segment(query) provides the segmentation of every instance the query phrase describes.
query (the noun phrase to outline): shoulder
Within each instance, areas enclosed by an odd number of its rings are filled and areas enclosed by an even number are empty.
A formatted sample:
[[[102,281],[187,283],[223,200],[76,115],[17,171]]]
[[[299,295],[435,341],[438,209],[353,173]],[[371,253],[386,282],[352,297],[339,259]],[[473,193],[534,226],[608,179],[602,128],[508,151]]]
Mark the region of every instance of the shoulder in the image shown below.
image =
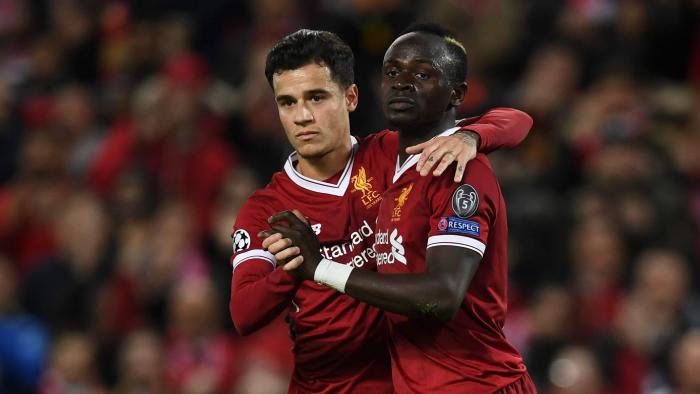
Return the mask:
[[[237,214],[235,228],[245,224],[249,224],[263,220],[267,224],[267,218],[271,215],[279,210],[278,207],[282,205],[280,199],[281,193],[274,187],[272,187],[274,180],[268,186],[253,193],[247,200],[240,209]]]
[[[360,145],[361,149],[380,149],[390,147],[398,144],[398,133],[394,131],[386,129],[381,131],[374,133],[364,137],[356,137]]]
[[[500,187],[492,167],[487,157],[483,154],[479,154],[467,164],[464,175],[461,182],[455,182],[453,177],[455,167],[451,166],[440,176],[431,178],[428,182],[427,188],[430,195],[451,195],[460,188],[465,189],[474,190],[479,194],[495,195],[500,195]]]
[[[388,130],[384,130],[365,137],[358,138],[359,148],[356,157],[356,161],[367,168],[367,170],[378,176],[385,177],[390,171],[393,168],[398,150],[398,133]]]

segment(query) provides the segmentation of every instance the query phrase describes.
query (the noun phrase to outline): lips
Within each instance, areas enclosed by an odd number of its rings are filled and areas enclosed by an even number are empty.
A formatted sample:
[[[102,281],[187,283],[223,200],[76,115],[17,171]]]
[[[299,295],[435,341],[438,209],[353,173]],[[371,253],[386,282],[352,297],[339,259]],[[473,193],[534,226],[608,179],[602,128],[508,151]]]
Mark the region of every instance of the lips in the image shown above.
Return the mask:
[[[408,97],[402,96],[392,97],[387,100],[387,104],[390,109],[399,110],[405,110],[414,107],[416,104],[414,100]]]
[[[299,140],[304,141],[308,141],[314,138],[318,133],[319,132],[311,131],[301,131],[303,132],[296,133],[295,137]]]

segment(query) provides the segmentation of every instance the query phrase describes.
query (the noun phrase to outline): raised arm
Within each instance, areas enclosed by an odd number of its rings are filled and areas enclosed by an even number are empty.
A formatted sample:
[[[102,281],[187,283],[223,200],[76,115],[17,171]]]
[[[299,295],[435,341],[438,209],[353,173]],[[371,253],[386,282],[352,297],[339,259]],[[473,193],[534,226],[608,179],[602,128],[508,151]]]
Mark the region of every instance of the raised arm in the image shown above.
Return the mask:
[[[432,175],[437,176],[442,174],[453,162],[457,162],[453,181],[458,182],[462,179],[467,163],[476,156],[477,152],[486,154],[502,148],[511,148],[517,146],[526,138],[533,124],[532,119],[528,114],[519,110],[510,108],[495,108],[480,116],[463,119],[456,124],[461,127],[456,133],[450,136],[437,137],[425,142],[407,148],[406,152],[410,154],[421,154],[415,169],[423,176],[427,176],[433,169]]]
[[[532,118],[526,113],[517,109],[507,108],[495,108],[480,116],[468,118],[460,120],[457,124],[464,130],[473,131],[479,135],[480,142],[477,150],[481,153],[487,154],[499,149],[506,148],[512,148],[520,144],[527,136],[533,124]]]

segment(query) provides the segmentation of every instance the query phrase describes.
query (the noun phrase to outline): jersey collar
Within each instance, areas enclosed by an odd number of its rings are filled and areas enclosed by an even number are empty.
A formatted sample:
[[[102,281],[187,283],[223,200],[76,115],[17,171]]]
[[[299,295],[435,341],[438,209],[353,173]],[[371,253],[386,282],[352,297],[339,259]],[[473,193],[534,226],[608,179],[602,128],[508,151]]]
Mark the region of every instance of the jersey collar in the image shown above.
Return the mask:
[[[297,152],[293,152],[288,158],[284,166],[285,171],[290,180],[300,187],[315,192],[337,196],[343,196],[345,193],[349,184],[351,171],[353,166],[355,155],[359,147],[357,139],[353,136],[350,136],[352,147],[351,154],[341,175],[338,181],[334,184],[309,178],[303,175],[296,170],[294,163],[298,160],[298,156]]]
[[[397,153],[396,165],[395,168],[395,172],[393,178],[393,183],[396,183],[399,178],[409,169],[414,166],[415,166],[419,159],[420,155],[418,154],[408,156],[407,160],[401,165],[399,165],[399,157]],[[461,128],[459,127],[454,127],[444,131],[435,137],[447,136],[452,134]]]

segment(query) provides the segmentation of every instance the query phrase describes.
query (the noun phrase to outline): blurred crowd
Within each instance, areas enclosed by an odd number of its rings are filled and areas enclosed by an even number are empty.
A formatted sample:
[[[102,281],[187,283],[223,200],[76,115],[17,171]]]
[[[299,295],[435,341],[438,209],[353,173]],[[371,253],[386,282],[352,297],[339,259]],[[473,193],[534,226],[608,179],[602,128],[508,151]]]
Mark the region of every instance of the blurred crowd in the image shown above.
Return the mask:
[[[511,273],[507,334],[524,355],[530,372],[543,394],[700,393],[700,232],[700,3],[696,0],[283,0],[235,1],[0,0],[0,393],[284,393],[293,361],[283,320],[250,337],[237,337],[228,315],[232,222],[250,192],[264,185],[289,152],[263,72],[266,53],[277,39],[302,27],[335,31],[355,49],[361,105],[351,119],[353,134],[363,135],[386,128],[376,97],[381,60],[391,40],[413,20],[434,20],[454,30],[466,45],[470,62],[468,99],[460,110],[464,116],[481,113],[493,106],[514,106],[534,116],[534,127],[526,141],[515,150],[493,153],[491,158],[505,194],[509,212]]]

